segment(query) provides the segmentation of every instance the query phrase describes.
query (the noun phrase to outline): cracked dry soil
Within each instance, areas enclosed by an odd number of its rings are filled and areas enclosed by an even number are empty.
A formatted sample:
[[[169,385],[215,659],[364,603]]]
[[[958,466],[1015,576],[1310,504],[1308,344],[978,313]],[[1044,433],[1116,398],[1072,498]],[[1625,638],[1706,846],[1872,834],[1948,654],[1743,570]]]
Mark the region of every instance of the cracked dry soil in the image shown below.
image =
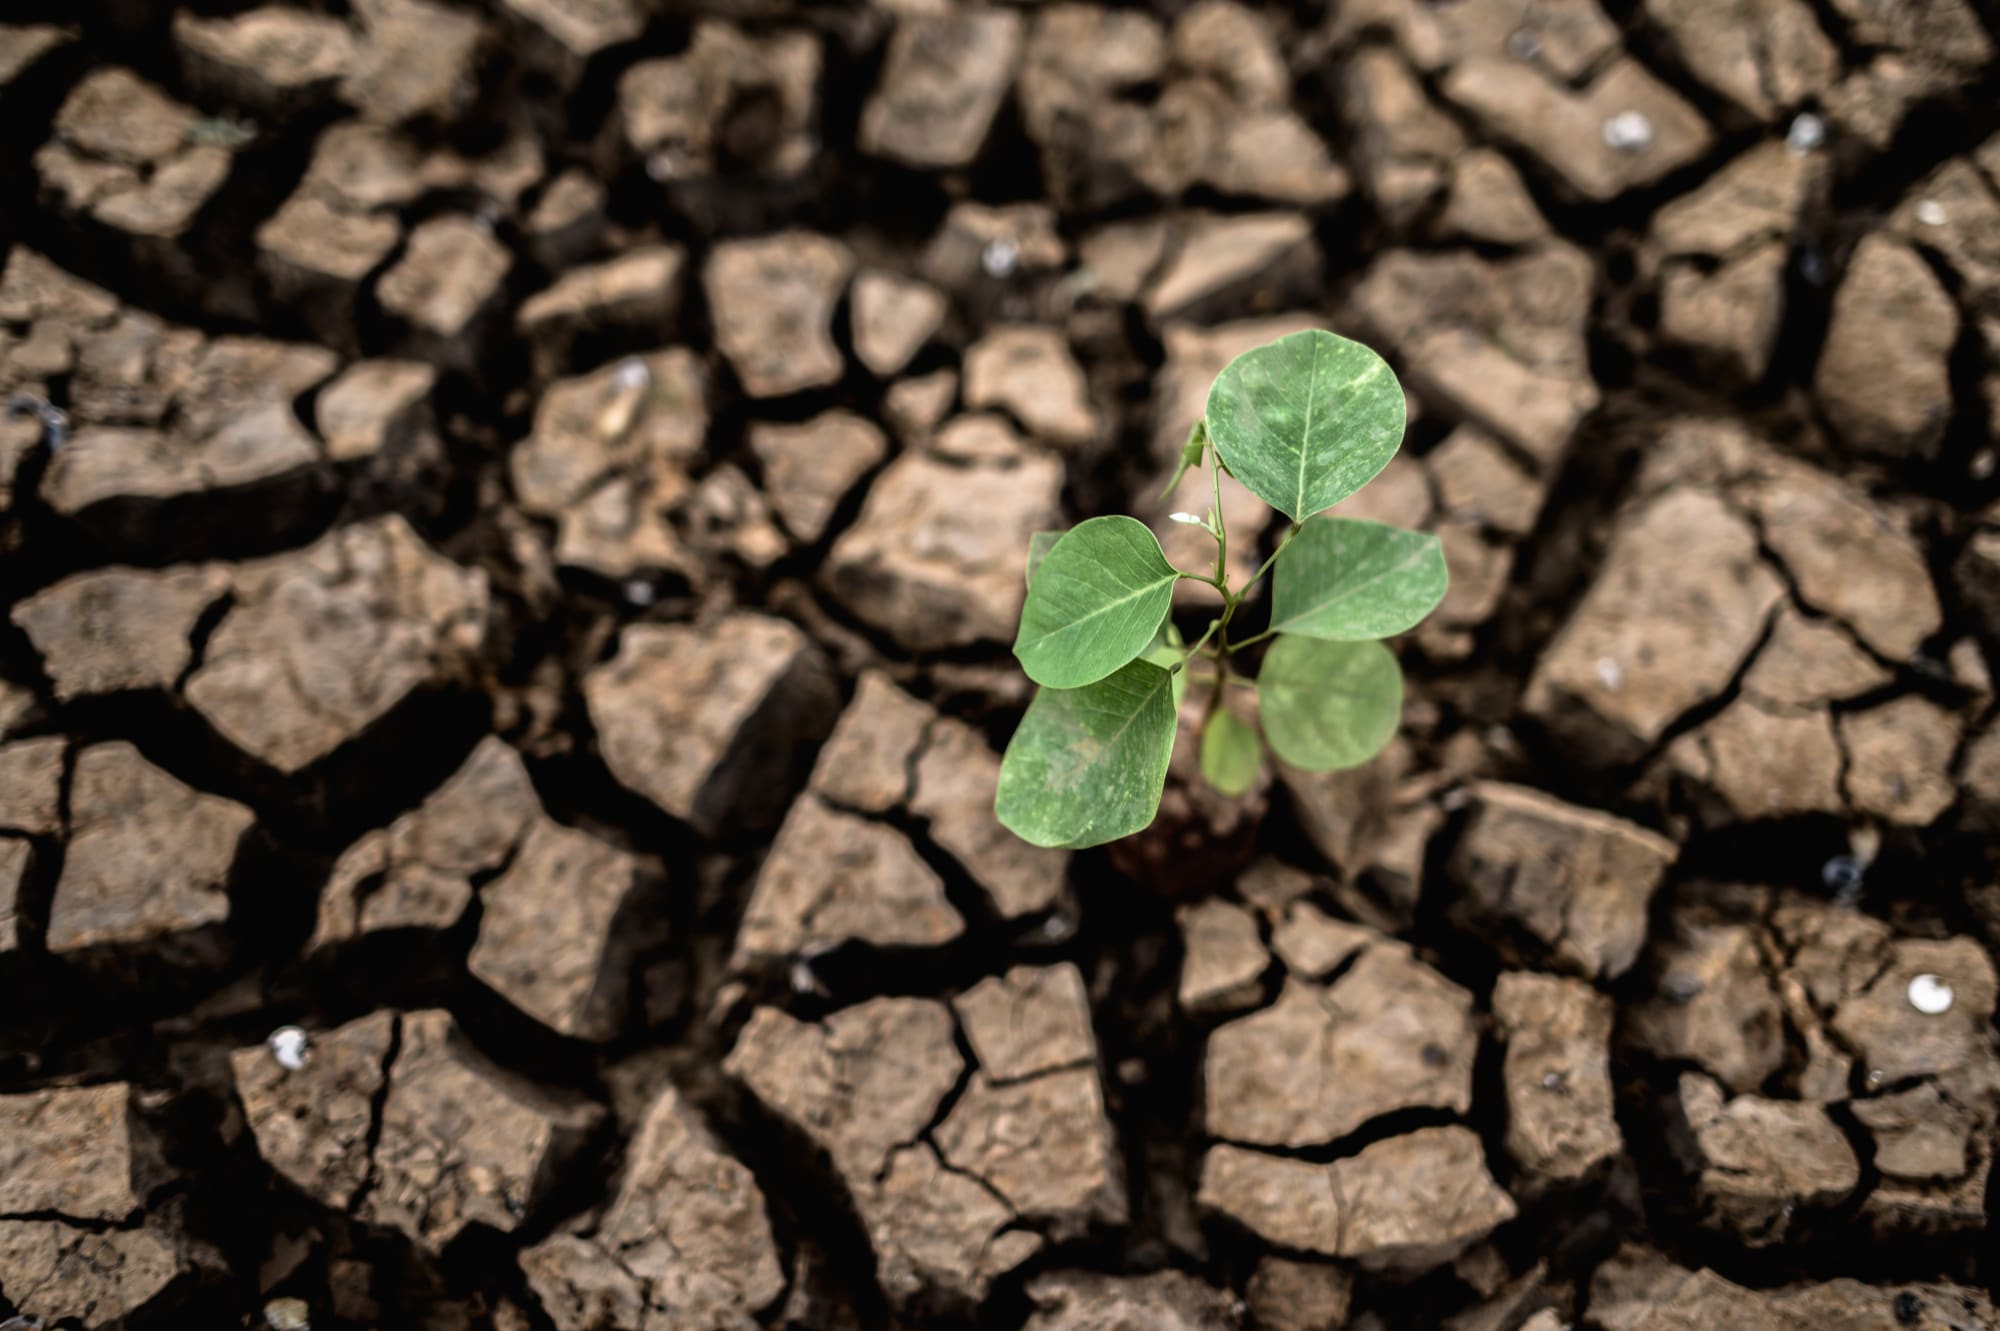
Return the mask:
[[[1562,1331],[1994,1329],[2000,832],[2000,8],[1988,0],[1365,0],[1321,4],[476,0],[19,0],[0,28],[0,1117],[0,1319],[6,1326],[432,1328],[442,1331]],[[1411,389],[1406,450],[1346,511],[1438,532],[1454,572],[1443,610],[1398,647],[1412,686],[1402,733],[1379,763],[1339,776],[1270,773],[1241,805],[1218,802],[1178,768],[1155,830],[1076,856],[1025,847],[992,820],[998,753],[1027,699],[1008,657],[1028,535],[1100,512],[1202,508],[1205,477],[1155,503],[1212,376],[1236,352],[1302,326],[1331,326],[1382,347]],[[1242,578],[1276,533],[1258,500],[1222,494]],[[1177,561],[1203,560],[1199,533],[1159,523]]]

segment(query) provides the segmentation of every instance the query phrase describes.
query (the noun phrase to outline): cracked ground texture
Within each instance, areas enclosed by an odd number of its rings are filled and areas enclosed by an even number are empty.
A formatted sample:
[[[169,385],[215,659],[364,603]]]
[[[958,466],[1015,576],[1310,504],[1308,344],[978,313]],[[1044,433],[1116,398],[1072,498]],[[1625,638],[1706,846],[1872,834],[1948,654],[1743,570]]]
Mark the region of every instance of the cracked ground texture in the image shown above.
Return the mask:
[[[2000,8],[1991,0],[1393,0],[789,4],[788,0],[18,0],[0,24],[0,806],[0,1324],[9,1329],[221,1326],[469,1331],[1837,1331],[1995,1328],[2000,990]],[[1028,698],[1009,656],[1029,535],[1104,512],[1137,512],[1184,566],[1210,556],[1168,513],[1209,503],[1204,476],[1159,499],[1213,375],[1237,353],[1301,327],[1330,327],[1383,349],[1411,397],[1404,452],[1341,512],[1436,532],[1453,573],[1441,610],[1396,646],[1411,685],[1400,734],[1370,767],[1324,777],[1277,769],[1232,803],[1198,785],[1186,736],[1153,830],[1100,851],[1028,848],[992,818],[1000,753]],[[1243,578],[1282,524],[1233,482],[1220,495]],[[1211,594],[1183,584],[1176,614],[1198,633]]]

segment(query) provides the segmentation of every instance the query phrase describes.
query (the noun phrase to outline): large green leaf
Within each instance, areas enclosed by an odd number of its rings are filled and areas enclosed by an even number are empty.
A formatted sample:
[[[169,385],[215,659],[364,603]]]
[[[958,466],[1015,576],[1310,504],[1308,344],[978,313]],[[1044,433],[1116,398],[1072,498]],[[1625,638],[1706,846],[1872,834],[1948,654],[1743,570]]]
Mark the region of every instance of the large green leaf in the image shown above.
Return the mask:
[[[1145,651],[1168,612],[1178,571],[1167,562],[1157,538],[1143,523],[1127,516],[1093,518],[1061,535],[1038,566],[1029,585],[1014,651],[1028,676],[1038,684],[1059,689],[1075,688],[1101,680]]]
[[[1403,681],[1395,656],[1379,642],[1336,642],[1285,635],[1276,639],[1265,656],[1258,683],[1263,730],[1274,753],[1288,764],[1309,771],[1330,771],[1358,766],[1376,755],[1396,733],[1402,711]]]
[[[1176,733],[1173,676],[1147,661],[1132,661],[1102,681],[1074,689],[1039,689],[1009,744],[1001,765],[995,807],[1000,822],[1028,842],[1045,847],[1081,848],[1101,844],[1143,829],[1157,813]]]
[[[1441,544],[1437,536],[1359,519],[1320,516],[1309,519],[1283,549],[1274,565],[1272,629],[1283,633],[1339,641],[1379,639],[1408,631],[1439,605],[1447,590],[1448,572]]]
[[[1031,534],[1025,574],[1025,581],[1031,585],[1040,565],[1063,533],[1055,531],[1040,531]]]
[[[1225,706],[1218,706],[1211,713],[1203,729],[1199,756],[1202,775],[1218,792],[1231,797],[1239,797],[1248,791],[1255,782],[1262,760],[1262,746],[1255,727],[1238,717]]]
[[[1209,389],[1205,417],[1209,439],[1232,474],[1265,502],[1299,522],[1357,491],[1385,467],[1399,447],[1405,427],[1406,403],[1395,376],[1379,355],[1363,345],[1320,329],[1291,334],[1238,356],[1225,367]]]

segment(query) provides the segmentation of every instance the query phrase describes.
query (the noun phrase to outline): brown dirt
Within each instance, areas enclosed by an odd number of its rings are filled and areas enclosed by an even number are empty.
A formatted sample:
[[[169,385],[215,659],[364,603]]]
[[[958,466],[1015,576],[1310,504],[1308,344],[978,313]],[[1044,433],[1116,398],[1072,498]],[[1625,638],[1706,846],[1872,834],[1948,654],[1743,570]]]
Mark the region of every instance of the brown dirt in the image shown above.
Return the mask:
[[[0,31],[0,699],[0,1325],[688,1331],[1429,1331],[1994,1328],[2000,858],[2000,8],[1990,0],[1425,0],[805,6],[778,0],[300,0],[297,5],[24,0]],[[1393,358],[1412,394],[1406,451],[1347,511],[1438,532],[1454,572],[1446,605],[1398,648],[1412,684],[1403,734],[1361,772],[1273,775],[1233,805],[1176,771],[1157,827],[1106,852],[1038,852],[994,824],[998,754],[1027,697],[1008,656],[1029,533],[1108,510],[1157,518],[1170,553],[1199,557],[1156,499],[1214,371],[1243,348],[1315,324],[1365,337]],[[1261,502],[1228,492],[1233,554],[1254,562],[1275,534]]]

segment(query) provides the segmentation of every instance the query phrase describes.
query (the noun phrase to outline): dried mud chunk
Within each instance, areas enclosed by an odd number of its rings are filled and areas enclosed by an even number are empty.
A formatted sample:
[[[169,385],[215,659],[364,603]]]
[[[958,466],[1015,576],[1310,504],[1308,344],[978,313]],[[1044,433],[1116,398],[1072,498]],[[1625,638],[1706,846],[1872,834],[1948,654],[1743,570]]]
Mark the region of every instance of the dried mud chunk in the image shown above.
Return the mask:
[[[692,573],[693,557],[668,521],[666,510],[686,500],[691,485],[686,470],[702,447],[709,423],[704,376],[694,355],[681,347],[616,362],[588,375],[555,382],[537,405],[532,433],[510,455],[511,482],[525,512],[558,519],[557,560],[611,578],[625,578],[646,569],[661,568]],[[599,506],[621,501],[633,511],[624,522],[598,523]]]
[[[588,834],[543,818],[533,822],[504,873],[481,890],[482,912],[477,939],[467,959],[467,969],[523,1011],[562,1035],[601,1041],[615,1035],[623,1013],[632,943],[638,935],[628,914],[647,878],[635,857]]]
[[[546,373],[565,366],[574,343],[582,336],[614,331],[661,334],[674,325],[680,310],[685,251],[674,245],[643,245],[597,264],[572,268],[522,303],[515,319],[518,329],[534,346],[538,363]]]
[[[1942,258],[1962,284],[1961,300],[1969,310],[1991,315],[2000,311],[2000,223],[2000,171],[1989,169],[1985,175],[1970,161],[1960,158],[1948,161],[1906,194],[1891,220],[1891,228],[1903,239]],[[1995,345],[1993,332],[1984,332],[1989,355]],[[1988,145],[2000,144],[2000,136],[1995,136]],[[1991,145],[1985,151],[2000,156]],[[1992,328],[1989,317],[1984,330]]]
[[[1031,1231],[1008,1228],[1015,1216],[988,1186],[947,1168],[930,1145],[921,1143],[896,1150],[877,1185],[861,1195],[856,1202],[877,1255],[878,1281],[894,1303],[913,1303],[932,1292],[962,1304],[984,1303],[994,1279],[1019,1266],[1043,1247],[1045,1240]]]
[[[144,944],[222,924],[231,913],[226,887],[239,844],[255,820],[250,810],[233,801],[194,790],[146,761],[132,745],[118,741],[90,746],[78,755],[70,789],[69,840],[49,919],[47,945],[57,954],[110,945]]]
[[[989,977],[952,1000],[984,1075],[994,1084],[1004,1084],[1062,1069],[1094,1064],[1096,1048],[1087,995],[1081,974],[1073,963],[1047,967],[1015,966],[1004,974]]]
[[[428,220],[412,230],[403,256],[377,283],[377,297],[385,310],[405,321],[416,333],[421,343],[448,360],[465,360],[474,352],[468,341],[483,318],[496,308],[512,257],[487,226],[472,217],[449,215]]]
[[[1277,36],[1268,20],[1255,10],[1232,0],[1203,0],[1176,16],[1170,35],[1172,56],[1182,66],[1215,79],[1236,103],[1248,106],[1278,106],[1291,99],[1291,78]]]
[[[1778,999],[1763,968],[1758,944],[1751,929],[1734,925],[1706,925],[1682,921],[1673,939],[1662,945],[1654,967],[1659,977],[1656,996],[1631,1011],[1629,1025],[1633,1041],[1662,1061],[1685,1059],[1698,1063],[1734,1092],[1753,1091],[1782,1066],[1784,1055],[1784,1023]]]
[[[1839,814],[1845,806],[1840,786],[1843,757],[1832,718],[1822,709],[1803,710],[1768,704],[1757,697],[1744,695],[1697,729],[1673,740],[1665,759],[1678,772],[1712,792],[1731,818],[1745,822],[1814,813]]]
[[[1690,264],[1674,265],[1666,272],[1661,285],[1660,329],[1665,340],[1692,351],[1703,363],[1712,365],[1738,383],[1760,382],[1769,369],[1783,318],[1788,248],[1775,240],[1727,261],[1711,272]]]
[[[587,1237],[557,1235],[525,1251],[520,1258],[530,1286],[559,1331],[590,1331],[608,1309],[620,1326],[667,1325],[692,1331],[739,1331],[784,1290],[784,1278],[762,1196],[749,1170],[726,1152],[674,1090],[667,1089],[652,1103],[634,1141],[618,1191],[601,1225]]]
[[[1125,1278],[1082,1272],[1061,1272],[1039,1275],[1028,1285],[1028,1297],[1037,1308],[1021,1331],[1115,1331],[1119,1328],[1144,1328],[1148,1331],[1235,1331],[1241,1321],[1230,1297],[1177,1270]]]
[[[265,1162],[301,1191],[333,1210],[345,1210],[368,1181],[372,1165],[370,1152],[376,1105],[388,1073],[388,1061],[397,1039],[398,1015],[382,1010],[311,1038],[302,1068],[290,1069],[280,1063],[266,1043],[236,1050],[229,1061],[237,1095]]]
[[[911,765],[936,714],[929,706],[908,695],[880,670],[864,670],[851,699],[821,751],[811,776],[811,788],[833,805],[880,815],[905,804],[913,787]]]
[[[1011,467],[950,465],[921,455],[907,454],[894,461],[872,485],[859,518],[835,543],[828,558],[826,576],[833,593],[856,615],[913,651],[929,651],[1011,640],[1025,593],[1021,559],[1032,533],[1059,526],[1063,466],[1057,457],[1034,457]]]
[[[1961,735],[1959,722],[1951,713],[1915,695],[1906,695],[1865,711],[1840,713],[1836,723],[1847,758],[1846,791],[1857,808],[1902,825],[1927,826],[1952,805],[1958,793],[1952,777],[1952,763]]]
[[[726,825],[769,826],[805,769],[805,753],[833,724],[837,701],[824,656],[798,628],[783,620],[739,612],[702,629],[684,625],[635,625],[622,632],[617,657],[589,672],[583,689],[605,762],[617,780],[707,836]]]
[[[484,640],[488,589],[483,572],[459,567],[426,546],[401,517],[392,515],[338,529],[303,551],[241,565],[235,573],[235,600],[209,641],[205,659],[186,685],[187,700],[228,740],[281,772],[294,773],[356,737],[413,692],[459,674]]]
[[[1862,1331],[1870,1327],[1910,1326],[1939,1331],[1956,1324],[1964,1331],[1988,1331],[1997,1324],[1985,1292],[1948,1285],[1907,1285],[1871,1286],[1847,1279],[1756,1292],[1736,1285],[1707,1270],[1692,1272],[1673,1265],[1655,1252],[1628,1245],[1596,1269],[1587,1306],[1590,1324],[1608,1331],[1686,1331],[1725,1326],[1750,1331]]]
[[[1489,133],[1533,156],[1569,191],[1593,202],[1604,202],[1654,182],[1697,159],[1712,146],[1713,132],[1690,105],[1631,58],[1616,59],[1580,91],[1572,92],[1517,61],[1488,57],[1464,61],[1443,78],[1442,93]],[[1644,136],[1629,146],[1615,146],[1608,122],[1627,116],[1644,117]]]
[[[1436,487],[1439,506],[1446,513],[1511,538],[1524,538],[1532,533],[1546,499],[1552,478],[1538,478],[1522,467],[1497,440],[1474,426],[1460,425],[1423,459]]]
[[[1974,8],[1963,0],[1916,0],[1907,4],[1892,0],[1831,0],[1831,6],[1850,26],[1850,37],[1866,45],[1891,47],[1923,55],[1936,62],[1976,69],[1993,58],[1994,44],[1981,25]]]
[[[53,835],[61,829],[61,791],[64,761],[69,742],[58,735],[0,745],[0,829],[32,835]]]
[[[1771,635],[1742,681],[1744,691],[1762,701],[1783,707],[1806,708],[1858,696],[1889,684],[1892,674],[1863,651],[1848,633],[1829,621],[1808,617],[1785,605],[1774,621]],[[1887,560],[1869,560],[1876,567]]]
[[[0,836],[0,957],[17,949],[23,944],[20,917],[20,893],[33,856],[28,841],[10,836]]]
[[[1446,1262],[1517,1214],[1515,1205],[1489,1174],[1478,1136],[1462,1127],[1439,1127],[1390,1138],[1331,1166],[1342,1208],[1340,1253],[1371,1269],[1414,1270]]]
[[[103,427],[83,428],[54,455],[41,487],[43,497],[58,511],[72,516],[106,500],[164,500],[275,480],[316,465],[322,455],[318,443],[299,421],[292,399],[332,376],[338,359],[325,349],[252,338],[224,337],[204,345],[172,391],[174,419],[170,429]]]
[[[717,344],[750,397],[775,397],[836,383],[844,372],[844,363],[831,335],[834,311],[854,265],[854,255],[840,242],[819,234],[794,230],[757,239],[725,241],[713,249],[702,275]]]
[[[107,67],[91,72],[70,94],[55,118],[56,137],[36,153],[35,162],[45,192],[69,211],[88,214],[112,229],[137,238],[170,240],[184,234],[229,173],[232,157],[230,150],[201,139],[197,114],[125,68]]]
[[[975,8],[900,17],[890,38],[879,84],[862,110],[858,141],[863,151],[923,170],[968,166],[979,152],[1012,83],[1022,44],[1022,18],[1010,10]]]
[[[1126,1207],[1117,1147],[1094,1065],[1052,1072],[998,1087],[976,1072],[936,1133],[937,1146],[948,1164],[977,1178],[997,1192],[1021,1217],[1044,1224],[1053,1238],[1079,1236],[1095,1225],[1119,1224],[1125,1219]]]
[[[1103,423],[1091,403],[1087,383],[1059,329],[1032,325],[995,328],[965,352],[965,405],[975,409],[994,407],[1004,409],[1035,435],[1062,447],[1078,447],[1096,438]]]
[[[1996,1006],[1996,980],[1992,960],[1972,939],[1960,937],[1942,941],[1909,939],[1895,941],[1889,966],[1862,992],[1841,1003],[1833,1015],[1833,1031],[1860,1056],[1869,1086],[1890,1085],[1911,1077],[1946,1074],[1992,1061],[1988,1022]],[[1950,991],[1950,1006],[1938,1014],[1920,1011],[1912,1000],[1912,984],[1921,976],[1936,976]]]
[[[1810,5],[1798,0],[1770,0],[1755,6],[1740,6],[1726,0],[1646,0],[1645,16],[1665,33],[1670,50],[1697,79],[1766,124],[1809,99],[1826,94],[1840,72],[1840,56],[1834,44],[1821,29]]]
[[[874,375],[885,378],[901,372],[916,352],[937,332],[949,307],[945,295],[927,283],[876,269],[866,269],[857,276],[853,287],[851,309],[852,338],[857,356]]]
[[[323,439],[328,459],[337,463],[405,455],[417,447],[431,427],[430,397],[437,380],[437,370],[423,362],[383,359],[354,363],[320,394],[316,402],[315,423]]]
[[[115,567],[77,574],[18,603],[11,616],[28,635],[53,682],[58,700],[127,690],[168,689],[178,681],[194,658],[190,636],[199,620],[229,588],[229,575],[219,566],[205,565],[155,571]]]
[[[1926,264],[1910,247],[1879,233],[1863,239],[1835,296],[1827,336],[1814,376],[1814,393],[1836,433],[1853,449],[1892,458],[1924,457],[1934,454],[1952,413],[1949,355],[1960,331],[1957,308]]]
[[[123,1082],[0,1096],[0,1215],[48,1214],[69,1222],[123,1222],[145,1207],[150,1193],[169,1178],[155,1142],[136,1116],[132,1088]]]
[[[174,16],[172,36],[189,85],[213,96],[265,112],[290,113],[325,100],[348,73],[357,51],[351,29],[338,19],[273,3],[226,17],[206,18],[183,11]]]
[[[1914,1184],[1964,1177],[1971,1163],[1967,1135],[1976,1127],[1972,1113],[1946,1099],[1935,1083],[1925,1082],[1900,1093],[1853,1101],[1854,1116],[1871,1131],[1876,1147],[1873,1163],[1885,1176]]]
[[[598,248],[606,225],[607,188],[591,173],[580,168],[572,168],[559,174],[542,192],[523,222],[523,233],[531,254],[546,270],[559,271],[578,263]]]
[[[1264,213],[1194,219],[1183,229],[1163,268],[1145,293],[1144,307],[1152,318],[1209,321],[1220,313],[1290,304],[1296,299],[1310,300],[1322,287],[1320,253],[1307,218],[1298,213]]]
[[[1715,172],[1705,183],[1659,208],[1651,224],[1650,239],[1667,255],[1727,258],[1762,240],[1787,239],[1799,229],[1807,204],[1821,192],[1830,167],[1823,155],[1794,152],[1781,142],[1771,141],[1752,147]]]
[[[760,872],[736,940],[738,965],[757,959],[782,958],[856,941],[882,947],[936,947],[962,935],[965,921],[948,902],[942,882],[898,830],[887,825],[832,809],[809,792],[794,803]]]
[[[124,1327],[128,1318],[142,1313],[190,1268],[185,1253],[171,1233],[158,1228],[94,1231],[55,1220],[0,1220],[0,1290],[30,1326],[56,1320],[71,1321],[89,1331]]]
[[[1465,922],[1476,927],[1504,922],[1520,928],[1561,965],[1591,977],[1615,978],[1628,970],[1643,944],[1650,898],[1678,853],[1670,841],[1637,825],[1594,810],[1579,808],[1526,788],[1485,781],[1472,789],[1473,810],[1450,859],[1449,872],[1467,891],[1458,908]]]
[[[1352,1258],[1369,1268],[1416,1272],[1443,1264],[1516,1214],[1515,1204],[1488,1173],[1478,1137],[1463,1127],[1441,1127],[1393,1137],[1330,1164],[1315,1164],[1225,1145],[1213,1146],[1203,1163],[1199,1200],[1275,1244],[1300,1251]]]
[[[0,25],[0,91],[6,90],[45,56],[75,40],[76,30],[45,23]]]
[[[1283,905],[1272,931],[1272,949],[1291,973],[1310,979],[1320,979],[1332,973],[1376,936],[1374,932],[1362,926],[1329,917],[1309,902],[1293,901]]]
[[[1191,1013],[1231,1012],[1253,1006],[1261,996],[1260,980],[1271,962],[1252,912],[1225,900],[1211,899],[1176,910],[1184,952],[1177,998],[1182,1009]]]
[[[748,443],[759,461],[773,508],[795,540],[809,544],[819,541],[840,506],[859,481],[887,457],[888,442],[876,425],[848,411],[835,409],[798,424],[755,422],[748,429]]]
[[[355,0],[353,11],[360,22],[363,35],[352,73],[341,88],[341,97],[366,120],[391,125],[420,119],[451,122],[467,109],[476,90],[476,59],[483,37],[483,25],[475,15],[455,6],[423,0]]]
[[[1345,1325],[1352,1298],[1353,1278],[1343,1266],[1266,1256],[1260,1259],[1247,1285],[1244,1297],[1256,1325],[1272,1331],[1332,1331]]]
[[[1326,989],[1293,979],[1270,1008],[1224,1025],[1210,1036],[1206,1059],[1206,1126],[1211,1135],[1235,1141],[1297,1148],[1335,1141],[1383,1114],[1426,1106],[1462,1114],[1470,1105],[1472,1064],[1477,1045],[1469,994],[1414,957],[1405,946],[1384,941],[1370,946],[1343,976]]]
[[[780,31],[763,38],[750,37],[726,23],[700,19],[687,50],[679,56],[636,63],[618,80],[619,120],[627,147],[644,158],[647,174],[672,189],[678,183],[752,174],[780,182],[801,176],[819,155],[817,123],[822,55],[818,41],[810,32]]]
[[[316,949],[379,931],[402,928],[447,929],[459,920],[474,894],[474,882],[504,866],[540,812],[540,803],[518,754],[502,740],[490,736],[481,741],[458,771],[415,809],[384,829],[366,834],[339,858],[320,897],[318,919],[311,946]]]
[[[950,854],[984,891],[1001,918],[1013,919],[1051,909],[1063,895],[1069,853],[1031,846],[1002,827],[993,812],[1001,760],[975,730],[954,718],[940,717],[933,721],[914,771],[915,781],[909,811],[927,820],[930,839]]]
[[[792,1123],[826,1152],[845,1182],[870,1235],[883,1287],[896,1304],[911,1303],[929,1288],[963,1301],[982,1299],[993,1277],[1018,1265],[1041,1246],[1042,1239],[1025,1231],[1001,1232],[1015,1217],[987,1186],[946,1168],[920,1136],[959,1079],[964,1066],[955,1046],[950,1011],[941,1004],[921,999],[881,998],[839,1011],[819,1025],[807,1025],[767,1007],[756,1010],[725,1063],[725,1071],[745,1083],[766,1108]]]
[[[1585,331],[1591,302],[1593,264],[1581,251],[1559,242],[1510,258],[1488,261],[1468,252],[1423,253],[1395,250],[1372,263],[1353,295],[1354,314],[1406,363],[1413,389],[1528,455],[1545,471],[1557,464],[1578,424],[1600,398],[1590,373]]]
[[[1546,238],[1551,231],[1517,171],[1505,155],[1488,148],[1473,148],[1458,155],[1446,205],[1439,224],[1445,236],[1460,236],[1479,243],[1512,247],[1526,246]]]
[[[1751,1247],[1782,1242],[1795,1207],[1832,1205],[1850,1193],[1860,1181],[1860,1166],[1843,1134],[1819,1105],[1742,1095],[1727,1099],[1718,1083],[1698,1073],[1686,1073],[1679,1083],[1679,1107],[1690,1134],[1692,1162],[1697,1172],[1697,1192],[1712,1221]]]
[[[629,0],[503,0],[503,9],[525,36],[524,46],[531,59],[549,71],[563,88],[574,86],[592,57],[611,46],[638,38],[643,29],[643,13]]]
[[[1345,114],[1355,126],[1355,151],[1362,185],[1392,225],[1407,225],[1444,188],[1452,176],[1453,162],[1465,148],[1465,135],[1454,120],[1430,102],[1415,75],[1391,49],[1371,45],[1354,54],[1345,81]]]
[[[1523,709],[1572,748],[1607,766],[1637,760],[1684,713],[1724,691],[1764,631],[1769,614],[1782,595],[1782,583],[1760,558],[1756,534],[1736,513],[1712,495],[1688,490],[1665,494],[1629,516],[1617,532],[1595,583],[1537,664],[1523,700]]]
[[[1611,1002],[1580,981],[1520,972],[1502,974],[1493,993],[1493,1011],[1506,1046],[1503,1077],[1508,1106],[1507,1150],[1529,1177],[1563,1185],[1583,1179],[1623,1149],[1622,1135],[1615,1117],[1609,1058],[1613,1013]]]
[[[361,1204],[362,1219],[395,1227],[424,1249],[437,1252],[475,1222],[508,1234],[524,1224],[562,1167],[596,1125],[601,1111],[585,1102],[560,1099],[499,1069],[469,1046],[446,1011],[422,1011],[402,1017],[400,1047],[389,1075],[375,1156],[375,1183]]]

